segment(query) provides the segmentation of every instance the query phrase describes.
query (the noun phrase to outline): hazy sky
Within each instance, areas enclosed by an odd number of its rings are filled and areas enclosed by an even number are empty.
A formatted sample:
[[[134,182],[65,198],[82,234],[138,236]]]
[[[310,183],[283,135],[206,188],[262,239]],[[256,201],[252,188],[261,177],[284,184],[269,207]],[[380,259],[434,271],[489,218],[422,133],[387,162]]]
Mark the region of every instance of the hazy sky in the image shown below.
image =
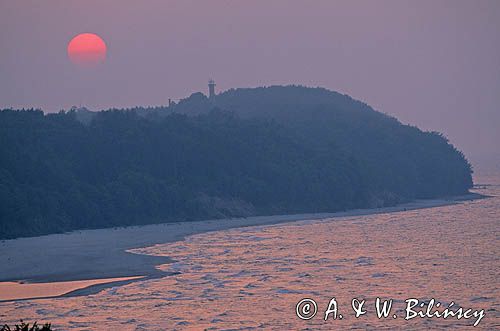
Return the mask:
[[[395,116],[403,122],[416,125],[423,129],[441,131],[471,159],[474,165],[500,162],[500,1],[438,1],[379,1],[301,1],[283,0],[211,1],[207,0],[149,1],[108,0],[90,1],[45,0],[41,1],[0,0],[0,107],[40,107],[49,113],[80,104],[93,109],[165,104],[169,98],[182,98],[195,91],[205,91],[209,76],[216,80],[218,89],[279,84],[300,84],[326,87],[365,101],[376,109]],[[76,35],[83,32],[92,32],[101,36],[108,45],[107,61],[96,69],[78,68],[67,59],[66,44]]]

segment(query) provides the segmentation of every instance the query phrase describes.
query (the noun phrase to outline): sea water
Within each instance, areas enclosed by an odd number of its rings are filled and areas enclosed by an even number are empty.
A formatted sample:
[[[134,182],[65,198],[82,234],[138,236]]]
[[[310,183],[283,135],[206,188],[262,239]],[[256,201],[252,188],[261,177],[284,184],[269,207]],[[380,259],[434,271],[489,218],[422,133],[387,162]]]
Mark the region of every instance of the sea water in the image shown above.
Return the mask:
[[[0,303],[0,321],[12,323],[22,318],[28,321],[51,322],[56,330],[290,330],[372,329],[376,328],[399,329],[472,329],[476,322],[476,329],[500,329],[500,182],[490,179],[493,185],[480,186],[476,191],[493,197],[440,207],[375,215],[297,222],[285,224],[234,229],[190,236],[184,241],[143,248],[137,252],[172,257],[175,263],[158,266],[162,270],[180,272],[176,275],[107,289],[97,294],[79,297],[48,299]],[[446,308],[454,314],[443,318]],[[409,314],[408,304],[413,305]]]

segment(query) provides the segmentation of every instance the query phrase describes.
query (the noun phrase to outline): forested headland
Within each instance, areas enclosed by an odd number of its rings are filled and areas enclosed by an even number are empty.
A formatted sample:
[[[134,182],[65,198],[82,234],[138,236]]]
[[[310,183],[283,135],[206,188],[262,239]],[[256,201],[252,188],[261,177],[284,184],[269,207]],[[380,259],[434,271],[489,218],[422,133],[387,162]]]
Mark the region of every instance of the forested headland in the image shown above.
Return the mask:
[[[169,107],[141,108],[92,112],[75,109],[47,115],[39,110],[17,110],[7,109],[0,111],[0,238],[14,238],[83,229],[257,215],[322,212],[331,212],[356,208],[387,206],[417,198],[432,198],[466,193],[472,185],[471,167],[465,157],[439,133],[422,131],[416,127],[402,124],[397,120],[345,95],[319,88],[308,88],[297,86],[229,90],[210,100],[199,92]]]

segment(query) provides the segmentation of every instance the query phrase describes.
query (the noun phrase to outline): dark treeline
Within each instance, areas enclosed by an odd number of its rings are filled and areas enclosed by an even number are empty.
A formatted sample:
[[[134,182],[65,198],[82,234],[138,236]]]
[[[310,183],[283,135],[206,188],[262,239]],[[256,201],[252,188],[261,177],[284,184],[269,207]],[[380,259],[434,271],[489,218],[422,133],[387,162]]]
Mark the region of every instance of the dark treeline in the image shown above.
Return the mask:
[[[0,238],[13,238],[87,228],[97,228],[170,221],[179,221],[255,215],[312,212],[329,212],[354,208],[387,206],[413,198],[426,198],[465,193],[472,185],[470,164],[441,134],[423,132],[417,128],[403,125],[395,119],[375,111],[368,106],[349,97],[325,90],[299,87],[272,87],[267,88],[231,90],[217,96],[216,100],[209,100],[201,94],[196,94],[168,108],[113,110],[92,113],[75,110],[46,115],[36,110],[4,110],[0,112]]]

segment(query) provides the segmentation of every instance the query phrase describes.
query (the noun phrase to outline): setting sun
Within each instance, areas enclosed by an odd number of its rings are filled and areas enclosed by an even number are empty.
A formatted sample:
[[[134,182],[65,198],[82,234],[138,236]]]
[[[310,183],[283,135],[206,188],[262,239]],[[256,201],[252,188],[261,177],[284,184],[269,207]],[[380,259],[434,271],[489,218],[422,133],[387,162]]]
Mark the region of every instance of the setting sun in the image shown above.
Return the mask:
[[[97,35],[92,33],[83,33],[76,36],[68,43],[67,50],[68,55],[71,61],[75,64],[82,66],[93,66],[98,64],[104,62],[106,57],[107,47],[103,39]]]

